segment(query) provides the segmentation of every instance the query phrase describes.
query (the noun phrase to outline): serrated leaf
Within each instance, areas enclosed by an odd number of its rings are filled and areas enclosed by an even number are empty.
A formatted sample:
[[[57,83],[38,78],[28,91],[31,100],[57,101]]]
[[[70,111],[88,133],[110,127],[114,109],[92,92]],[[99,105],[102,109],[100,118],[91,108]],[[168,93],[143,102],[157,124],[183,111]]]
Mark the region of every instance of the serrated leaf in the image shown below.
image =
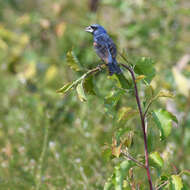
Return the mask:
[[[172,186],[174,190],[181,190],[183,187],[183,183],[181,177],[177,175],[173,175],[171,176],[172,180]]]
[[[118,115],[118,122],[120,122],[122,120],[127,120],[131,118],[137,114],[138,114],[138,111],[133,109],[130,107],[123,107],[119,110]]]
[[[72,69],[76,71],[80,71],[80,67],[81,67],[79,62],[73,51],[69,51],[68,53],[67,51],[67,56],[66,57],[67,63],[70,67]]]
[[[72,83],[68,83],[66,84],[55,92],[59,93],[63,93],[63,94],[70,90],[72,87]]]
[[[95,95],[96,94],[94,90],[94,87],[93,76],[88,76],[90,77],[86,77],[83,83],[83,85],[84,89],[87,94]]]
[[[81,102],[83,102],[87,100],[85,95],[83,87],[83,83],[82,82],[78,84],[76,88],[78,96]]]
[[[148,83],[150,83],[153,78],[155,75],[156,71],[153,65],[154,65],[154,61],[152,59],[144,57],[140,58],[136,63],[136,64],[134,68],[135,73],[139,74],[140,75],[144,75],[147,77],[145,78],[143,79]]]
[[[177,122],[177,120],[175,116],[169,112],[163,109],[158,109],[160,110],[157,110],[153,112],[152,113],[153,118],[156,124],[156,125],[160,131],[160,136],[161,140],[162,140],[169,136],[171,132],[172,125],[172,121]]]
[[[161,168],[163,167],[164,163],[164,161],[158,152],[154,152],[150,154],[150,156],[151,160]]]

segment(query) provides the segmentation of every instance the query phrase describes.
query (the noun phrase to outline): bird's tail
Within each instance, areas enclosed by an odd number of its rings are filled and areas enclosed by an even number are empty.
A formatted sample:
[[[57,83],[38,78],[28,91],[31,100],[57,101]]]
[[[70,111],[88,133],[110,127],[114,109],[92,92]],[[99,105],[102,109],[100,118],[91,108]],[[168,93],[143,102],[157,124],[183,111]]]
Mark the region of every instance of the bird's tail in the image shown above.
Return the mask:
[[[120,74],[122,72],[115,58],[112,63],[108,63],[108,67],[110,76],[111,76],[115,73]]]

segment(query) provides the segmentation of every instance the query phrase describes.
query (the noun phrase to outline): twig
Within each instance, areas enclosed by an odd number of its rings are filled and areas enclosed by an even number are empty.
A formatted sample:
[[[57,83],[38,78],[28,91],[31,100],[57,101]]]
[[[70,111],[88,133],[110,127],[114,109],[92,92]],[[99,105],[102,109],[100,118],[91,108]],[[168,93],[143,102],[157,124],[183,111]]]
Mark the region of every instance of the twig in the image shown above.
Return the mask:
[[[138,165],[141,167],[146,169],[146,166],[134,158],[129,154],[124,151],[122,151],[123,155],[127,158],[133,161]]]
[[[166,181],[159,186],[155,188],[157,189],[154,190],[158,190],[169,183],[168,179],[167,181]]]
[[[123,67],[129,71],[132,77],[132,78],[134,85],[135,91],[135,95],[137,103],[140,116],[141,120],[141,124],[142,128],[144,141],[145,155],[145,165],[147,173],[147,175],[149,183],[150,190],[153,190],[152,182],[150,173],[149,162],[148,147],[147,143],[147,139],[145,127],[145,120],[143,116],[140,100],[138,90],[136,83],[136,81],[133,69],[131,67],[124,64],[121,64]]]

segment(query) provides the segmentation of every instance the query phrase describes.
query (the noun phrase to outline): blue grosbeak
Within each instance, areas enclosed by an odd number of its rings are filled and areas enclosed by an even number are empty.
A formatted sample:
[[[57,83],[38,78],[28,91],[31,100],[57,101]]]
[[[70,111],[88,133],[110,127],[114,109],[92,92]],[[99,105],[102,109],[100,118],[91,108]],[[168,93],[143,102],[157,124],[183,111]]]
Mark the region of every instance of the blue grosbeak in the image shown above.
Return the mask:
[[[107,65],[109,70],[109,74],[112,75],[115,73],[120,74],[121,72],[121,70],[116,60],[117,52],[116,46],[113,41],[109,36],[106,31],[103,27],[97,24],[93,24],[93,25],[88,26],[85,31],[90,32],[92,35],[93,33],[94,40],[93,45],[95,50],[97,54]]]

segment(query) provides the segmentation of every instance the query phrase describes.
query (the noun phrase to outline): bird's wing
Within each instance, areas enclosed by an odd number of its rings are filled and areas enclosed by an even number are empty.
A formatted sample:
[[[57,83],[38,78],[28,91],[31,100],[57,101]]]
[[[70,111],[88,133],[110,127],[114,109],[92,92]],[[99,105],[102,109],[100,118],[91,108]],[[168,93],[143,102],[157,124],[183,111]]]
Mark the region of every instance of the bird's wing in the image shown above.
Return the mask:
[[[99,35],[99,36],[94,38],[94,47],[97,53],[100,57],[101,59],[107,63],[113,62],[112,61],[114,57],[115,59],[116,55],[116,49],[115,45],[111,39],[107,34],[101,34],[103,35]]]

